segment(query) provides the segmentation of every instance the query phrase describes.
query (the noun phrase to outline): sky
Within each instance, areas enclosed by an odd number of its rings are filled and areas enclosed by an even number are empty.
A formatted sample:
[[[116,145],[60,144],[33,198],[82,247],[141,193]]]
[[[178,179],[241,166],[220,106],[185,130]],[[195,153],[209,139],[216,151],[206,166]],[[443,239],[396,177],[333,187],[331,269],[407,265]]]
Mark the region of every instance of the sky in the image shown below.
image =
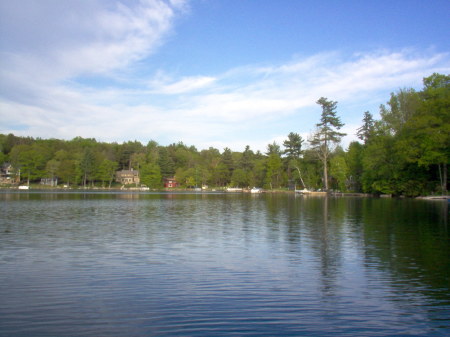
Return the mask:
[[[242,152],[248,144],[252,150],[265,151],[269,143],[282,143],[290,132],[299,133],[305,140],[311,135],[320,119],[321,109],[316,102],[321,96],[337,102],[337,114],[346,125],[340,130],[348,134],[341,143],[345,147],[352,141],[366,111],[379,118],[379,104],[386,104],[392,93],[404,88],[422,89],[422,79],[435,72],[450,74],[450,2],[446,0],[385,0],[371,1],[349,0],[89,0],[0,0],[0,133],[45,138],[72,139],[78,136],[104,142],[141,141],[145,146],[151,139],[164,146],[180,142],[200,150],[214,147],[222,151],[225,147]]]

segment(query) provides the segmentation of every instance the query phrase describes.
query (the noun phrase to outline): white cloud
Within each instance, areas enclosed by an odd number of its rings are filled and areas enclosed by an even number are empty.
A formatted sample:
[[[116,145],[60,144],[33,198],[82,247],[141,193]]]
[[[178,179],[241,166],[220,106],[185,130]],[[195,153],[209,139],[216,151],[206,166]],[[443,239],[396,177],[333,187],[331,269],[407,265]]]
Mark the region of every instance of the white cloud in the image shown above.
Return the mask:
[[[152,53],[159,47],[165,36],[170,32],[177,10],[182,9],[185,3],[184,1],[167,2],[162,0],[141,0],[134,5],[102,0],[82,1],[67,0],[63,1],[40,1],[38,6],[34,1],[19,0],[12,2],[1,2],[2,19],[11,17],[16,20],[6,20],[1,25],[1,33],[9,38],[1,47],[2,68],[22,69],[22,72],[40,82],[48,83],[86,74],[97,74],[110,75],[109,72],[122,68]],[[12,76],[6,72],[8,81]]]
[[[450,70],[449,56],[445,54],[419,53],[413,50],[385,51],[346,56],[336,52],[319,54],[274,65],[237,67],[221,74],[168,75],[164,70],[146,78],[136,77],[136,61],[154,53],[170,32],[177,14],[186,10],[186,1],[174,1],[150,0],[135,2],[112,3],[106,0],[80,1],[67,1],[60,2],[42,2],[38,8],[33,2],[20,2],[22,6],[2,2],[0,10],[16,11],[16,17],[35,22],[17,35],[17,41],[0,44],[0,96],[0,133],[69,139],[78,136],[95,138],[106,141],[139,140],[143,142],[153,139],[163,144],[180,141],[202,149],[211,146],[241,150],[248,144],[255,150],[265,151],[267,144],[276,141],[280,144],[290,131],[300,133],[305,139],[320,118],[320,107],[315,103],[321,95],[338,102],[338,112],[346,126],[344,131],[350,135],[343,142],[348,144],[354,137],[354,131],[361,120],[363,111],[370,110],[389,99],[388,93],[404,86],[421,87],[422,78],[436,71],[446,73]],[[73,78],[84,74],[94,77],[101,73],[106,85],[77,81]],[[2,36],[7,30],[19,27],[21,22],[0,23]],[[20,10],[25,4],[30,5],[30,10],[20,16]],[[29,40],[35,41],[30,45],[25,44]],[[116,75],[120,69],[120,81]]]
[[[175,82],[171,82],[164,75],[164,79],[157,79],[153,80],[150,84],[153,89],[150,90],[155,93],[166,94],[170,95],[186,93],[196,90],[201,89],[208,87],[215,82],[215,78],[207,76],[203,76],[185,77]],[[157,77],[163,77],[161,75]]]

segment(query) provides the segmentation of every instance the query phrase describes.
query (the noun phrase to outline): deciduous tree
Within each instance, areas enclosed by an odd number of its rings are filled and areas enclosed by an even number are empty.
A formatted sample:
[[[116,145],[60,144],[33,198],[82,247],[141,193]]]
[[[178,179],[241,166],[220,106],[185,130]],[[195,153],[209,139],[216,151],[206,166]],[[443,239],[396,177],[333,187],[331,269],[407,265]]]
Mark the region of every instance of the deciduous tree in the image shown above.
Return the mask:
[[[438,174],[440,182],[440,190],[445,194],[447,190],[448,170],[448,163],[450,159],[450,75],[434,74],[428,77],[424,78],[424,89],[422,93],[423,102],[414,115],[405,126],[404,139],[404,153],[408,156],[407,159],[414,162],[423,167],[430,167],[436,170]]]
[[[98,177],[102,182],[103,187],[107,181],[108,183],[109,188],[111,188],[112,183],[114,179],[116,172],[118,169],[119,165],[117,162],[109,160],[110,159],[104,159],[101,163],[98,169]]]
[[[34,144],[30,145],[18,145],[13,147],[10,154],[10,157],[13,167],[20,172],[21,177],[25,177],[27,180],[27,184],[29,184],[31,180],[37,179],[42,177],[44,173],[45,165],[45,158],[39,150],[39,146]]]
[[[149,163],[142,165],[142,166],[140,170],[140,182],[150,188],[160,188],[162,185],[162,176],[160,168],[156,163]]]

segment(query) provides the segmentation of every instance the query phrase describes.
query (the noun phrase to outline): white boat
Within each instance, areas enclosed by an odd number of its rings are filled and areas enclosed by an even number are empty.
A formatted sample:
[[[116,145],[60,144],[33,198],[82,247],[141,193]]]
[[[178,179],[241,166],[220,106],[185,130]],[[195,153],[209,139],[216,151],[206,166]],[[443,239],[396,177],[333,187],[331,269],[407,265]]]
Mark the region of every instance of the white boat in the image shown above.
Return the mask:
[[[295,190],[295,194],[296,193],[303,195],[318,196],[327,196],[328,194],[327,192],[321,191],[311,191],[307,189],[302,189],[304,190]]]
[[[18,189],[23,190],[28,190],[30,187],[27,185],[22,185],[18,187]]]
[[[260,193],[263,191],[259,188],[253,187],[250,191],[250,193]]]
[[[295,190],[295,193],[304,194],[309,194],[313,192],[308,190],[308,189],[305,188],[301,190]]]

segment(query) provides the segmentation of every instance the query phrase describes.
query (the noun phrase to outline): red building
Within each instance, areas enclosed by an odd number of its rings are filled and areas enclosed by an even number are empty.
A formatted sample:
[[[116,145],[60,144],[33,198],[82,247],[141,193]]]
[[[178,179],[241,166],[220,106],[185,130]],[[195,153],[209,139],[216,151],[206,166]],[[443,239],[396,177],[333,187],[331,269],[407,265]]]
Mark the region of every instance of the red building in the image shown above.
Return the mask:
[[[175,178],[164,178],[164,187],[167,188],[173,188],[178,187],[178,184]]]

